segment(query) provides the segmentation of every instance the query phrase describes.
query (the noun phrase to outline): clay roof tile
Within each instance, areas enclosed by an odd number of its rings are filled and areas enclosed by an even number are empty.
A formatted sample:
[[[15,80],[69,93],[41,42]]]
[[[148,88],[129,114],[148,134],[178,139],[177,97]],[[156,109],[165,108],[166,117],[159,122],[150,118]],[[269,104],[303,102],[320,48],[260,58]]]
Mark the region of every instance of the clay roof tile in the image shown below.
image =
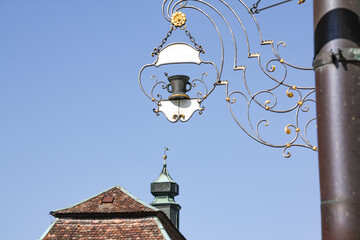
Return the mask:
[[[116,186],[101,193],[74,205],[63,209],[56,210],[51,212],[52,215],[56,217],[60,215],[78,214],[87,213],[85,214],[98,213],[102,214],[125,213],[134,213],[155,212],[160,211],[152,206],[138,199],[127,191],[127,190],[120,186]]]

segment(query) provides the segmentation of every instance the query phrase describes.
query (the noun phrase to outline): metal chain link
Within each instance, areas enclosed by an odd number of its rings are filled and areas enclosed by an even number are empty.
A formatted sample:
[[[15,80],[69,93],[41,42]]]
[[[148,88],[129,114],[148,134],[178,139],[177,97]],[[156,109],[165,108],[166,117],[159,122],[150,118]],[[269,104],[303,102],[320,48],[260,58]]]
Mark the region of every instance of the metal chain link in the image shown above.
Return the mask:
[[[165,37],[162,41],[160,45],[156,48],[154,48],[154,50],[151,55],[154,57],[156,55],[158,55],[163,47],[163,46],[167,41],[167,40],[172,34],[173,30],[175,30],[178,28],[172,25],[171,28],[170,32],[169,30]],[[196,43],[195,38],[191,36],[190,32],[186,30],[184,29],[186,28],[179,28],[186,31],[185,32],[185,33],[189,38],[190,40],[194,45],[197,50],[203,53],[205,53],[205,51],[202,46]]]
[[[200,45],[195,42],[195,38],[191,36],[190,32],[186,30],[185,29],[185,33],[189,38],[190,40],[194,45],[196,49],[203,53],[205,53],[205,52],[201,45]]]
[[[256,14],[254,13],[258,14],[260,12],[258,8],[258,6],[261,0],[258,0],[257,2],[253,4],[253,6],[250,10],[252,14]]]
[[[152,55],[153,58],[154,56],[159,54],[159,53],[163,47],[163,46],[166,42],[168,38],[172,35],[172,31],[177,28],[175,26],[175,28],[172,26],[171,25],[171,30],[167,32],[167,33],[165,37],[162,41],[160,45],[156,48],[154,48],[154,50],[151,55]]]

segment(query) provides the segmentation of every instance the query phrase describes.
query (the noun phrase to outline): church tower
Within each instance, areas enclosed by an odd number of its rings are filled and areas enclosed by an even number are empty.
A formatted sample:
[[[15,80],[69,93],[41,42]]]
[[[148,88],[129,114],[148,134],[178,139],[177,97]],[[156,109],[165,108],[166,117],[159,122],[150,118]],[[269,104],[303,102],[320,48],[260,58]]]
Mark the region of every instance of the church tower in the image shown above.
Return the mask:
[[[167,167],[166,161],[167,157],[166,152],[169,148],[165,148],[163,159],[164,159],[164,162],[162,171],[158,178],[153,182],[151,184],[151,192],[155,197],[155,198],[151,205],[163,211],[171,221],[176,228],[179,229],[179,212],[181,208],[179,204],[175,202],[174,197],[179,195],[179,186],[170,176],[168,172]]]

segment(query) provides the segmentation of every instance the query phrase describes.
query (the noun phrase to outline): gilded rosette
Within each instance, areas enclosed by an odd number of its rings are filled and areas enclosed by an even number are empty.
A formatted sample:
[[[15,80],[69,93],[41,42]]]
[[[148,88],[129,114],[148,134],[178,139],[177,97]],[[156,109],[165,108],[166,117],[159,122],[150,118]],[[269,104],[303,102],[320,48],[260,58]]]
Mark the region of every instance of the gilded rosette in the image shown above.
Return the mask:
[[[171,23],[176,27],[183,27],[181,26],[185,25],[186,19],[187,21],[185,14],[181,12],[174,12],[171,17]]]

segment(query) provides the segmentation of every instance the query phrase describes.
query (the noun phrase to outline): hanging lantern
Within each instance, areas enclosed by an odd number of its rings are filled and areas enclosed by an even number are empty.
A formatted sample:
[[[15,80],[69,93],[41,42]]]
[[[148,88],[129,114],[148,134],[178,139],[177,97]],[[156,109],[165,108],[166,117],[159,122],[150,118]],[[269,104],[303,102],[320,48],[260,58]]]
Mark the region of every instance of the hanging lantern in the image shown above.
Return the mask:
[[[172,19],[172,23],[171,30],[169,31],[159,47],[154,49],[152,55],[157,57],[155,63],[144,65],[139,72],[139,83],[142,90],[147,97],[157,105],[153,110],[158,116],[161,111],[170,122],[176,122],[179,120],[182,122],[188,121],[196,110],[201,114],[205,109],[201,104],[215,88],[220,79],[218,70],[215,64],[210,61],[203,61],[200,57],[200,53],[204,54],[205,52],[201,46],[196,43],[194,39],[184,25],[186,20],[185,14],[178,12],[174,12]],[[170,76],[164,71],[164,76],[165,80],[158,80],[160,79],[152,74],[151,79],[155,80],[154,85],[146,91],[142,83],[143,73],[145,69],[153,67],[160,68],[158,67],[175,64],[194,64],[198,65],[205,64],[211,65],[215,70],[216,76],[209,89],[203,78],[207,76],[206,72],[202,73],[200,77],[193,77],[188,74],[179,74]],[[189,36],[191,42],[195,45],[194,47],[186,43],[179,42],[171,43],[163,47],[169,37],[171,36],[172,32],[178,28],[185,31],[185,35]],[[205,91],[202,92],[195,89],[199,84],[204,86]],[[155,88],[160,85],[163,92],[154,94]],[[164,100],[161,95],[165,93],[170,95]]]

